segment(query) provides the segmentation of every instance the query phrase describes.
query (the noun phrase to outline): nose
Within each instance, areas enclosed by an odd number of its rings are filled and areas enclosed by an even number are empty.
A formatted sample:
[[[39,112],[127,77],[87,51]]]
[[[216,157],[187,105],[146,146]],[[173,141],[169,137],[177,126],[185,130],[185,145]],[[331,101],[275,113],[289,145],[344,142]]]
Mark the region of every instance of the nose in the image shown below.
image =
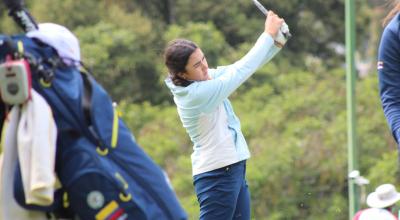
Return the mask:
[[[201,66],[203,70],[207,70],[208,68],[208,64],[206,60],[207,59],[205,59],[201,61]]]
[[[202,65],[202,69],[201,67],[202,71],[202,72],[206,73],[208,70],[208,66],[206,65]]]

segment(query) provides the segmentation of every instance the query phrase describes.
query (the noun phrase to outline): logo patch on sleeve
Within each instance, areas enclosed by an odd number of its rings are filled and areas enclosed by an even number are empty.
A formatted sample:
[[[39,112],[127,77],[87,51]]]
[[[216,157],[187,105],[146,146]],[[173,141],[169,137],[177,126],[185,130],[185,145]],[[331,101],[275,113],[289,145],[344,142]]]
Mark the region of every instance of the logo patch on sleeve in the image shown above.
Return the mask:
[[[377,69],[379,70],[384,68],[384,63],[382,61],[378,61],[377,64]]]

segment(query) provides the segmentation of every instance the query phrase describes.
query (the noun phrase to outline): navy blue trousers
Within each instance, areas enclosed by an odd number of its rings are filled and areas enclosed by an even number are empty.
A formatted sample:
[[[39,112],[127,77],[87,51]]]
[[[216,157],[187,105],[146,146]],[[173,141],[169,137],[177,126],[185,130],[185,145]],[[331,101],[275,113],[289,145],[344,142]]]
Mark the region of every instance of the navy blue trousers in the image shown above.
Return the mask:
[[[197,197],[200,207],[200,220],[228,220],[232,219],[237,220],[250,220],[250,195],[245,177],[246,169],[246,161],[242,161],[237,163],[221,168],[194,176],[194,184]]]

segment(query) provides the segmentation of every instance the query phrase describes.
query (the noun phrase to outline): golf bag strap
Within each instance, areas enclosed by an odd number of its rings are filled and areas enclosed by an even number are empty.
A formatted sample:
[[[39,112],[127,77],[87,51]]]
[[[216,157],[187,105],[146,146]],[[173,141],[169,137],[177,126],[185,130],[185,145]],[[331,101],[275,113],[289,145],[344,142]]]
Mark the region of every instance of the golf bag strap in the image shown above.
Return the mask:
[[[83,83],[83,90],[82,103],[85,120],[88,126],[92,125],[91,116],[91,109],[92,107],[91,103],[92,95],[92,86],[89,77],[90,77],[90,73],[84,68],[83,69],[82,67],[80,72],[82,77]]]

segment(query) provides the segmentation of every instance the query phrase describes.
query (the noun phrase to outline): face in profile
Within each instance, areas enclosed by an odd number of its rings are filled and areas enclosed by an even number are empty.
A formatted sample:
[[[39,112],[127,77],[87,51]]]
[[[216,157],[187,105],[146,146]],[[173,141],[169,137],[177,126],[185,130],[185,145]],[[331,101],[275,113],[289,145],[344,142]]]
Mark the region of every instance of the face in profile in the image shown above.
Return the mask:
[[[208,64],[206,59],[203,53],[200,48],[197,48],[190,56],[187,64],[185,68],[187,70],[186,71],[183,75],[185,79],[195,81],[200,81],[209,80],[210,78],[208,74]]]

